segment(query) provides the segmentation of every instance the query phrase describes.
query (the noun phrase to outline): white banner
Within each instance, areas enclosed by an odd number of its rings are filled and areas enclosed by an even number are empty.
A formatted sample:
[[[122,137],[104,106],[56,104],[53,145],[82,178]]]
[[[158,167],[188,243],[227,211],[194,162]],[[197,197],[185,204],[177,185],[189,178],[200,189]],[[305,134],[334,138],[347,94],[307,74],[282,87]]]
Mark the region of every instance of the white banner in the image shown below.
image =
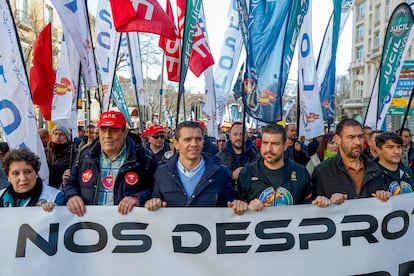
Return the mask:
[[[217,119],[220,124],[222,124],[226,106],[228,95],[232,89],[232,84],[240,56],[243,43],[242,34],[239,27],[239,20],[236,0],[232,0],[228,13],[229,20],[227,24],[227,28],[224,34],[223,44],[220,51],[220,56],[215,68],[214,77],[216,99],[217,111]]]
[[[51,1],[60,17],[64,31],[64,33],[71,36],[81,58],[83,75],[87,89],[93,87],[97,87],[96,71],[89,23],[88,16],[86,10],[86,1],[80,0],[51,0]]]
[[[32,98],[26,70],[22,58],[20,43],[17,36],[15,27],[8,3],[10,1],[0,0],[0,36],[3,40],[0,44],[0,122],[5,136],[11,149],[22,147],[26,147],[38,155],[41,161],[42,165],[39,173],[40,177],[48,184],[49,171],[44,150],[38,131]]]
[[[103,100],[103,111],[108,111],[112,89],[118,55],[121,36],[121,33],[116,31],[113,23],[111,6],[109,1],[99,1],[96,17],[96,48],[95,50],[97,61],[99,65],[99,70],[102,82]]]
[[[299,36],[298,67],[299,72],[298,75],[299,84],[300,114],[299,133],[299,137],[304,135],[306,139],[314,138],[324,134],[324,124],[321,103],[320,105],[319,86],[317,79],[316,68],[313,51],[312,30],[312,0],[309,0],[308,8],[304,18]]]
[[[248,212],[241,216],[234,215],[230,208],[165,208],[152,213],[143,208],[136,208],[128,215],[120,215],[115,207],[87,206],[86,216],[79,218],[69,213],[65,207],[58,207],[50,214],[38,207],[16,208],[0,208],[0,219],[4,222],[0,237],[0,265],[1,275],[57,275],[62,276],[85,275],[241,275],[273,274],[282,275],[363,275],[407,275],[414,272],[414,251],[412,247],[414,242],[413,209],[414,193],[393,197],[385,203],[373,198],[369,199],[349,200],[340,206],[324,208],[308,205],[272,207],[266,208],[261,212]]]
[[[72,130],[72,139],[77,136],[77,103],[79,88],[79,83],[81,62],[75,46],[70,36],[63,36],[59,57],[59,62],[56,74],[56,80],[54,93],[52,101],[52,105],[51,120],[55,123],[66,127],[67,128]]]

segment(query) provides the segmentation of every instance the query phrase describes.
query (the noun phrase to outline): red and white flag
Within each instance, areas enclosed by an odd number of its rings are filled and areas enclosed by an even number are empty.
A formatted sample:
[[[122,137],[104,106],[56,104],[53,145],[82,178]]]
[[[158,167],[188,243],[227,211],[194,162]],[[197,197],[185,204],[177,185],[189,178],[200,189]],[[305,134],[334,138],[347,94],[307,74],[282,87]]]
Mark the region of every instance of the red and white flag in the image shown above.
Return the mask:
[[[174,39],[176,35],[174,26],[162,8],[156,0],[111,0],[112,13],[115,29],[119,32],[144,32],[158,34],[169,38]]]
[[[159,47],[164,50],[167,72],[168,80],[172,81],[179,82],[180,62],[180,51],[181,37],[176,29],[176,39],[172,40],[165,37],[160,37],[159,43]],[[173,24],[175,29],[175,27],[173,12],[171,6],[170,0],[166,0],[166,13]]]
[[[190,70],[198,77],[209,67],[214,64],[214,59],[212,55],[209,47],[208,42],[199,23],[197,23],[196,30],[194,37],[194,41],[192,47],[190,62]],[[178,16],[178,20],[179,30],[182,38],[183,34],[184,28],[186,4],[186,0],[177,0]]]

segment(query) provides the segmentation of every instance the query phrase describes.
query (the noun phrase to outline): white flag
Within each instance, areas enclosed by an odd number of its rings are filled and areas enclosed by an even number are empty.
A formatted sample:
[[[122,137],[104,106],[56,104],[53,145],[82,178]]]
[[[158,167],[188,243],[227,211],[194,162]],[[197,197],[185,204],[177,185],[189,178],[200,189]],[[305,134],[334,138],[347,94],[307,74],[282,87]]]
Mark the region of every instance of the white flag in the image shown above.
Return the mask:
[[[56,74],[56,81],[52,104],[51,120],[55,123],[63,126],[69,129],[72,129],[72,138],[77,135],[77,100],[79,91],[79,87],[80,66],[81,62],[75,46],[71,38],[63,36],[59,58],[58,68]]]
[[[298,63],[299,77],[299,85],[300,113],[299,134],[300,136],[304,135],[308,139],[316,137],[324,134],[324,123],[322,114],[322,110],[320,102],[319,89],[317,78],[315,61],[313,52],[312,31],[312,0],[309,0],[307,12],[305,15],[299,36],[299,44],[298,55],[299,59]]]
[[[13,20],[7,0],[0,0],[0,10],[2,15],[0,21],[0,36],[3,40],[0,44],[0,122],[10,148],[19,148],[26,147],[39,156],[42,165],[39,172],[39,176],[48,184],[49,171],[44,150],[38,131],[32,99],[25,66],[22,59],[22,55],[20,45]]]
[[[205,85],[206,101],[203,110],[207,115],[207,122],[208,136],[217,138],[218,136],[217,119],[216,97],[214,81],[212,66],[210,66],[204,71]],[[207,44],[209,44],[209,40],[207,34],[204,10],[202,3],[199,14],[199,18],[198,22],[204,34],[205,39]]]
[[[78,0],[51,0],[51,1],[60,17],[64,31],[67,36],[70,35],[80,56],[82,64],[82,71],[87,89],[93,87],[97,87],[97,83],[95,63],[92,45],[88,16],[86,9],[86,1]]]
[[[112,88],[118,55],[121,33],[116,31],[112,20],[112,11],[109,1],[99,1],[96,17],[96,47],[95,51],[99,67],[98,67],[102,81],[103,101],[103,111],[107,111],[109,109],[109,105]]]
[[[220,52],[220,56],[215,68],[214,77],[217,111],[217,118],[218,122],[223,123],[223,116],[225,112],[225,106],[227,102],[228,95],[232,88],[232,83],[239,59],[243,43],[242,34],[239,27],[238,13],[236,4],[237,0],[232,0],[228,13],[228,17],[229,19],[226,30],[224,34],[224,40]]]

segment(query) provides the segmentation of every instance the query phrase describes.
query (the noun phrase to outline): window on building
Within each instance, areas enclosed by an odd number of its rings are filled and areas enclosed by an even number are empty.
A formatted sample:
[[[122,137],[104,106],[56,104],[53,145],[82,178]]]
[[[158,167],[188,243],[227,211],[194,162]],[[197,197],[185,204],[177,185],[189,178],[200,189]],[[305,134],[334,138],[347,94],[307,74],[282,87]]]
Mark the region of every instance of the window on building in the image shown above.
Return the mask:
[[[385,9],[385,13],[387,20],[390,16],[390,1],[388,0],[386,0]]]
[[[377,22],[381,20],[381,7],[380,5],[376,7],[375,17],[376,21]]]
[[[363,47],[361,46],[359,47],[357,47],[357,54],[356,52],[357,59],[362,59],[363,57]]]
[[[355,92],[355,99],[361,99],[363,94],[363,81],[357,81]]]
[[[365,2],[364,2],[360,3],[360,4],[358,8],[358,16],[364,16],[365,12]]]
[[[376,32],[375,37],[375,48],[379,48],[381,44],[381,40],[380,33],[378,32]]]
[[[29,22],[30,17],[29,14],[29,9],[28,0],[19,0],[16,2],[17,14],[18,18],[20,21]]]
[[[357,39],[362,39],[364,36],[364,25],[362,24],[360,25],[358,25],[357,30]]]
[[[53,8],[51,6],[47,5],[45,5],[45,10],[44,23],[47,24],[48,24],[48,23],[53,21]]]

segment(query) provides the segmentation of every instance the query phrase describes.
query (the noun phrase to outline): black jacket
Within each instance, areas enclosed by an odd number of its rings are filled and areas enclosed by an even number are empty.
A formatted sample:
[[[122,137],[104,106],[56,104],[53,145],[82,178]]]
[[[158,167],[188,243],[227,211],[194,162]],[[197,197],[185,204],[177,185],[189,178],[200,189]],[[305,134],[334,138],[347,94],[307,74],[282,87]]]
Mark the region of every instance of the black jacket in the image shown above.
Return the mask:
[[[385,190],[385,186],[383,181],[381,169],[371,160],[363,154],[361,155],[364,165],[365,174],[362,183],[360,192],[357,191],[355,183],[343,165],[341,157],[339,153],[334,157],[330,158],[320,163],[315,169],[312,176],[313,190],[313,194],[315,197],[319,195],[325,196],[329,198],[335,193],[347,194],[349,199],[364,198],[368,198],[378,190]]]
[[[126,146],[127,154],[125,162],[121,167],[115,181],[114,192],[114,204],[116,205],[126,196],[137,196],[142,206],[150,198],[153,186],[154,180],[153,176],[157,166],[157,161],[140,145],[135,143],[129,136],[126,140]],[[78,195],[82,197],[86,205],[97,205],[101,183],[100,182],[100,160],[101,146],[98,139],[89,146],[84,148],[80,153],[75,163],[72,168],[70,177],[64,188],[65,202],[74,195]],[[127,183],[128,179],[127,172],[134,172],[139,180],[135,183]]]

